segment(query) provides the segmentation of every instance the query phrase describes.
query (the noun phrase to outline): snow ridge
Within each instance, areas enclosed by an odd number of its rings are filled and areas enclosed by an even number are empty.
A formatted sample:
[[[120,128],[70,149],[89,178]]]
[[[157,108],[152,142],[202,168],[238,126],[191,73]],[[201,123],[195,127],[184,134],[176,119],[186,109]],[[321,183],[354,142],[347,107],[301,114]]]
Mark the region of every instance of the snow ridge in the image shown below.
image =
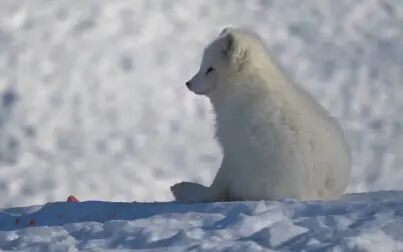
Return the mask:
[[[340,201],[322,202],[301,202],[290,199],[279,201],[240,202],[183,204],[173,202],[159,203],[120,203],[93,201],[74,203],[65,203],[57,202],[35,207],[5,209],[0,212],[0,249],[7,250],[52,251],[73,249],[98,251],[104,249],[115,249],[122,251],[133,249],[180,251],[188,250],[193,251],[258,251],[271,249],[275,250],[308,251],[398,251],[403,249],[403,193],[395,190],[375,193],[350,195]]]

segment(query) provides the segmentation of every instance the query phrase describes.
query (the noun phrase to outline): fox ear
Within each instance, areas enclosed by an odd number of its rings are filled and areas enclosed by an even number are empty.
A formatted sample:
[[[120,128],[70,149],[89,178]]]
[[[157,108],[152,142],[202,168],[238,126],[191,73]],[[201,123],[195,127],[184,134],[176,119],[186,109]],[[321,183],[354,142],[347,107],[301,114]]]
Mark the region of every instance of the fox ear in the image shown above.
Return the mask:
[[[229,56],[234,53],[235,47],[235,38],[233,34],[229,33],[225,35],[224,40],[224,54],[228,56]]]
[[[222,36],[230,31],[232,28],[228,27],[226,27],[223,29],[222,30],[219,35]]]
[[[248,54],[247,50],[242,44],[239,39],[237,35],[231,32],[226,28],[227,29],[224,29],[222,33],[224,33],[223,37],[224,43],[223,55],[230,63],[232,65],[238,70],[242,67],[243,64],[246,60]]]

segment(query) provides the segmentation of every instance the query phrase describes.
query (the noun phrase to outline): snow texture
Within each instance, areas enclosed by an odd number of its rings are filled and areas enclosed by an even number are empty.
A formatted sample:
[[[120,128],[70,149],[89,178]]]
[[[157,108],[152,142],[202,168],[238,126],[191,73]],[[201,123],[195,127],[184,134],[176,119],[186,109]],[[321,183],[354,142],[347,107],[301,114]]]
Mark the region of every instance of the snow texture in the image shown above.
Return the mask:
[[[119,201],[148,201],[173,199],[168,187],[178,181],[187,180],[207,184],[211,182],[223,156],[213,136],[213,116],[207,98],[198,97],[185,89],[184,82],[197,71],[203,47],[227,25],[251,28],[261,35],[274,55],[292,79],[312,93],[339,121],[346,132],[352,148],[353,170],[349,188],[351,192],[385,189],[403,189],[402,149],[403,143],[403,70],[403,2],[393,0],[319,0],[305,1],[293,0],[249,1],[180,0],[176,1],[140,0],[135,1],[5,0],[0,2],[0,207],[38,204],[63,199],[66,195],[75,194],[80,198]]]
[[[117,251],[141,250],[150,251],[372,251],[403,251],[403,192],[399,191],[383,192],[352,195],[348,198],[339,201],[325,202],[299,202],[294,200],[272,201],[186,204],[172,203],[119,203],[92,201],[76,203],[51,203],[41,206],[0,210],[0,250],[5,251],[9,250],[24,251],[106,251],[110,249]]]

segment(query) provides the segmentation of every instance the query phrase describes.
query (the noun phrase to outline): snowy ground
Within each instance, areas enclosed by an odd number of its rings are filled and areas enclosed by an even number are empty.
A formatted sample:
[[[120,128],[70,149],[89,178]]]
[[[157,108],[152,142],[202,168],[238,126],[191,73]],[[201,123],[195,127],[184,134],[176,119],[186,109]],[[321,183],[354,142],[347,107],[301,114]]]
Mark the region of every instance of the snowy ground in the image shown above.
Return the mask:
[[[91,201],[78,203],[50,203],[43,206],[11,209],[0,211],[0,250],[5,251],[9,250],[28,251],[74,251],[78,250],[93,251],[105,251],[110,248],[116,251],[140,250],[153,251],[266,251],[274,250],[279,251],[384,251],[392,252],[403,251],[403,192],[380,192],[366,195],[353,195],[352,199],[329,202],[309,202],[303,203],[291,200],[268,202],[242,202],[199,204],[157,203],[119,203]]]

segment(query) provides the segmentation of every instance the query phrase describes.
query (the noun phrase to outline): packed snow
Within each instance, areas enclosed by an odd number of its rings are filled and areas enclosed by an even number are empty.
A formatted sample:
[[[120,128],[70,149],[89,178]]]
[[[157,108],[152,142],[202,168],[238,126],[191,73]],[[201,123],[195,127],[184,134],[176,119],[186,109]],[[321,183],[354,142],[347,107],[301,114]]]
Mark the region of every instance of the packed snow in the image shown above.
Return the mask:
[[[76,203],[55,202],[40,206],[9,209],[0,211],[0,250],[35,251],[105,251],[109,249],[116,251],[143,250],[150,251],[324,251],[403,251],[403,192],[388,191],[368,194],[352,195],[340,201],[324,202],[300,202],[290,199],[280,201],[240,202],[185,204],[171,202],[163,203],[120,203],[91,201]]]
[[[169,186],[185,179],[207,185],[212,181],[223,156],[214,138],[214,120],[208,99],[194,95],[186,90],[184,83],[197,71],[203,47],[227,25],[240,26],[255,30],[267,43],[268,48],[295,82],[308,90],[338,120],[345,131],[351,146],[353,161],[349,192],[403,190],[403,87],[403,2],[393,0],[314,0],[310,1],[290,0],[220,0],[168,1],[158,0],[114,1],[102,0],[80,1],[20,0],[2,0],[0,7],[0,208],[0,249],[24,251],[60,251],[116,249],[124,251],[134,249],[182,251],[215,250],[248,251],[252,250],[361,251],[403,251],[403,197],[399,191],[368,194],[332,202],[298,202],[291,199],[271,202],[236,202],[186,205],[174,203],[57,202],[72,194],[83,200],[124,201],[172,201]],[[9,207],[37,205],[18,209]]]

